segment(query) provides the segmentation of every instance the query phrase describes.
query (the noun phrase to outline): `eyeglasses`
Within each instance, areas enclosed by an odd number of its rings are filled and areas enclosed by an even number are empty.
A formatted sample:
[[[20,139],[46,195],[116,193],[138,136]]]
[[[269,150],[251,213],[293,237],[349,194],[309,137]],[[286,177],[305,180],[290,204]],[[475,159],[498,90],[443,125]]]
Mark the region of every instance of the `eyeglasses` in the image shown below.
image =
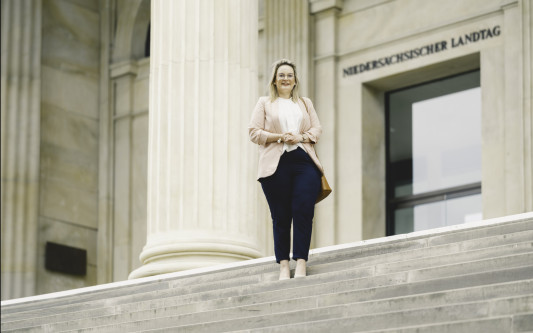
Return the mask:
[[[285,78],[290,79],[294,78],[294,75],[292,74],[286,74],[288,75],[282,74],[278,74],[278,78],[284,80]]]

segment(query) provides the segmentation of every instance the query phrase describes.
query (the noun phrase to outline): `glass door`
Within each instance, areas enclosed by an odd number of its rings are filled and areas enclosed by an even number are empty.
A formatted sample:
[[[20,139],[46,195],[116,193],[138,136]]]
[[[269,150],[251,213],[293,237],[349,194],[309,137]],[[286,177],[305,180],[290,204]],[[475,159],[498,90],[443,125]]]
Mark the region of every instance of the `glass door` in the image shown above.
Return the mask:
[[[479,70],[391,92],[386,93],[387,133],[387,234],[391,235],[457,224],[482,219],[481,186],[481,94]]]

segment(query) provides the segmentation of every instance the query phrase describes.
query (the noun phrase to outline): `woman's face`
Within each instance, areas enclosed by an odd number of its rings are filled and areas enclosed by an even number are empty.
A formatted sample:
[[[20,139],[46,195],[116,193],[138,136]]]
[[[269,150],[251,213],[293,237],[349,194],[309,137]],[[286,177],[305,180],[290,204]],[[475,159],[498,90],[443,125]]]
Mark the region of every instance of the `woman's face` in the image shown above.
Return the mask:
[[[288,65],[282,65],[277,70],[275,83],[278,94],[282,97],[288,98],[290,95],[295,85],[294,71],[292,67]]]

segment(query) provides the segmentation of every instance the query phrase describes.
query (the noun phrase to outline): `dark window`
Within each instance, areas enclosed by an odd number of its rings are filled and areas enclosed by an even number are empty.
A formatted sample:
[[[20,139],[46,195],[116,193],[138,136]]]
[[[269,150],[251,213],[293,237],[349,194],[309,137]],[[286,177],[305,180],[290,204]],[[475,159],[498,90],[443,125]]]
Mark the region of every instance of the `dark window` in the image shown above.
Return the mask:
[[[480,71],[476,70],[458,75],[386,93],[387,161],[387,234],[392,235],[462,223],[482,218],[481,213],[481,102]]]

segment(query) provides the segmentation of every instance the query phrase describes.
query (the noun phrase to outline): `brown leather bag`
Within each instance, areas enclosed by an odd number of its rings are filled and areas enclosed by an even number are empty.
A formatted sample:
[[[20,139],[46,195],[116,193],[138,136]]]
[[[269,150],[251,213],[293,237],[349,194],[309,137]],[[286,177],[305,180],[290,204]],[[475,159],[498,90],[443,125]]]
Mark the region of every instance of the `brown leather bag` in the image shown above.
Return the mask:
[[[329,185],[325,176],[326,175],[322,175],[321,180],[321,191],[318,196],[316,202],[317,203],[326,198],[332,191],[331,187]]]
[[[330,187],[324,174],[322,174],[321,179],[321,190],[317,198],[316,203],[320,202],[321,201],[327,197],[332,191],[331,187]],[[307,113],[309,113],[307,106],[304,99],[302,97],[301,99],[306,109]]]

